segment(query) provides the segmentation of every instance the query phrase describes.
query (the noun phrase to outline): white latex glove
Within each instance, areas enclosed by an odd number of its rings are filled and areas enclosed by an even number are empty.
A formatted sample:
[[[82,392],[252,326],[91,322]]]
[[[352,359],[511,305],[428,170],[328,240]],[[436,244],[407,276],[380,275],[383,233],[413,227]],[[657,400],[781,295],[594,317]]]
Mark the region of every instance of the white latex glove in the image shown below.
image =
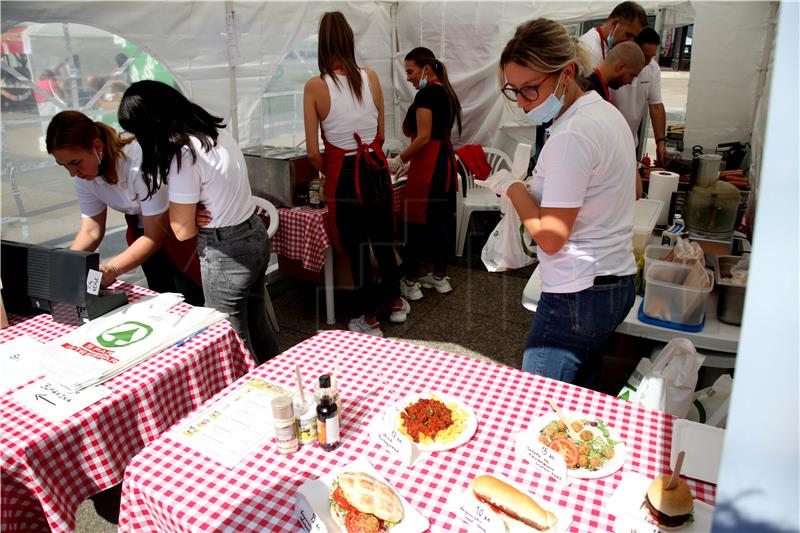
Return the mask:
[[[388,169],[391,175],[397,174],[404,164],[402,160],[399,155],[392,158],[388,159]]]
[[[502,169],[483,180],[475,180],[475,184],[489,189],[501,197],[505,196],[509,187],[515,183],[522,182],[519,178],[514,177],[507,169]]]

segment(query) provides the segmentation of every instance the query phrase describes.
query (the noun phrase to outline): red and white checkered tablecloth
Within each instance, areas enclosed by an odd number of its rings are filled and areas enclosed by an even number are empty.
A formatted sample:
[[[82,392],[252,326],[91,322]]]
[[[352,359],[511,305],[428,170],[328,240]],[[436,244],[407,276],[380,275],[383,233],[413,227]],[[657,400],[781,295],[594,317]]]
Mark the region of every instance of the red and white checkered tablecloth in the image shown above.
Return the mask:
[[[308,206],[293,208],[282,208],[278,210],[280,219],[277,231],[271,240],[273,252],[293,260],[301,261],[303,268],[318,273],[323,268],[325,260],[325,250],[332,245],[327,228],[327,207],[319,208],[312,208]],[[392,198],[394,212],[399,214],[405,193],[405,183],[393,187]]]
[[[80,503],[89,496],[120,483],[126,465],[131,458],[179,419],[196,408],[205,400],[254,368],[255,364],[246,347],[227,321],[222,321],[178,347],[166,350],[103,384],[112,394],[56,425],[13,401],[10,391],[0,396],[0,442],[2,463],[2,531],[42,531],[69,532],[75,528],[75,513]],[[32,317],[12,317],[10,327],[0,331],[0,344],[24,334],[46,343],[71,331],[76,327],[54,322],[49,314]],[[154,292],[136,286],[120,284],[114,288],[127,290],[131,302]],[[187,311],[189,306],[182,303],[178,311]]]
[[[622,472],[633,470],[653,477],[668,472],[673,418],[607,395],[529,374],[498,364],[451,354],[420,346],[343,331],[324,331],[256,369],[246,379],[257,376],[291,388],[294,383],[294,364],[300,364],[308,387],[318,375],[333,370],[337,354],[341,359],[340,389],[343,407],[343,445],[335,451],[326,453],[318,445],[306,446],[290,456],[277,454],[272,442],[254,452],[231,470],[170,438],[168,431],[133,459],[125,472],[119,528],[121,532],[253,531],[301,531],[294,514],[294,494],[305,480],[322,476],[365,455],[386,480],[431,521],[431,531],[461,530],[464,526],[445,508],[451,491],[464,491],[478,470],[500,473],[556,504],[574,509],[573,532],[613,531],[613,519],[603,508],[621,479]],[[549,412],[548,399],[553,398],[567,410],[600,417],[613,427],[627,444],[629,454],[621,471],[604,479],[576,481],[566,488],[534,470],[529,464],[515,457],[514,433],[526,427],[531,419]],[[428,454],[409,469],[386,454],[370,437],[368,425],[373,416],[381,412],[393,401],[376,377],[381,371],[401,395],[437,389],[460,398],[474,409],[480,425],[470,442],[453,450]],[[716,491],[713,485],[688,480],[696,497],[713,505]],[[215,398],[229,394],[235,384]]]

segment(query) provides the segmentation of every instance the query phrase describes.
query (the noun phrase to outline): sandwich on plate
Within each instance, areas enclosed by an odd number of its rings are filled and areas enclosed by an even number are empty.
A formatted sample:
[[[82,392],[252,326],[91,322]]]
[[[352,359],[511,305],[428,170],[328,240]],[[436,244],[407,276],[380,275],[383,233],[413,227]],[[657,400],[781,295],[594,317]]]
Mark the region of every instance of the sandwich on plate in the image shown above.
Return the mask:
[[[687,484],[683,479],[678,478],[675,488],[667,489],[671,475],[664,475],[652,481],[647,491],[644,504],[649,512],[649,520],[659,527],[665,529],[673,529],[682,527],[694,521],[693,514],[693,497]]]
[[[404,514],[401,500],[389,486],[366,473],[358,472],[348,472],[342,474],[333,482],[330,492],[330,509],[332,517],[342,531],[349,533],[384,533],[402,521]]]

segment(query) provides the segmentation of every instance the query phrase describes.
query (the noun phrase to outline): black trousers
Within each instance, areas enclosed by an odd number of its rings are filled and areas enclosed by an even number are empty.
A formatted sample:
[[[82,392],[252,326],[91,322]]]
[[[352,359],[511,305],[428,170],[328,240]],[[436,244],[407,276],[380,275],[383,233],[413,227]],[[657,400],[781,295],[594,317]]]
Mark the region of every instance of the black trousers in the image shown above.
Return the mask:
[[[360,202],[357,196],[355,186],[355,156],[345,156],[339,176],[335,195],[336,207],[336,222],[340,241],[350,260],[352,277],[355,285],[355,311],[368,316],[375,315],[380,304],[399,298],[399,271],[394,250],[394,232],[392,204],[392,191],[386,169],[372,169],[363,160],[359,166]],[[375,283],[370,252],[370,245],[377,261],[381,283]]]

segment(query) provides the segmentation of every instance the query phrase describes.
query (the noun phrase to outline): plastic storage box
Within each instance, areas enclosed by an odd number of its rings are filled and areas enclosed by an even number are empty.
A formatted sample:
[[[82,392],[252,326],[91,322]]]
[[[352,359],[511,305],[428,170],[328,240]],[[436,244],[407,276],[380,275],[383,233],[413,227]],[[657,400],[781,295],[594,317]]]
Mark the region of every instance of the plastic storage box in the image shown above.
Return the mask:
[[[644,262],[643,275],[646,276],[649,267],[654,264],[658,263],[663,264],[671,264],[673,261],[664,261],[662,260],[672,248],[671,246],[661,245],[649,245],[645,248],[644,257]]]
[[[652,234],[659,216],[663,207],[663,202],[659,200],[640,199],[636,201],[633,234],[633,247],[634,253],[638,258],[643,254]]]
[[[643,311],[645,316],[663,321],[686,326],[697,326],[703,323],[708,299],[714,284],[714,276],[712,272],[704,271],[709,279],[709,286],[705,288],[695,288],[683,285],[686,279],[692,271],[693,267],[676,263],[667,263],[659,262],[651,265],[645,276],[646,286],[643,304]]]
[[[743,257],[735,256],[726,256],[716,256],[715,263],[715,275],[718,287],[718,304],[717,309],[718,319],[723,322],[735,325],[740,325],[742,317],[746,285],[733,283],[723,280],[724,277],[730,277],[731,268]]]

